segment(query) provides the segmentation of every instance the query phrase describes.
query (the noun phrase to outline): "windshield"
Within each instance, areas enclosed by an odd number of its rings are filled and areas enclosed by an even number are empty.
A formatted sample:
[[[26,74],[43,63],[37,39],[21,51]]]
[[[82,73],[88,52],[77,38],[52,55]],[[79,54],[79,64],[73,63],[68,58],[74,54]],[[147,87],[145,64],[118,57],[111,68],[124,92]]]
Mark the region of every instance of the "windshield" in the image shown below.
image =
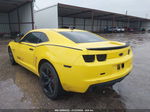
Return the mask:
[[[76,43],[86,43],[95,42],[99,42],[106,41],[104,39],[97,35],[89,32],[81,32],[74,31],[70,32],[58,32],[67,38],[71,40]]]

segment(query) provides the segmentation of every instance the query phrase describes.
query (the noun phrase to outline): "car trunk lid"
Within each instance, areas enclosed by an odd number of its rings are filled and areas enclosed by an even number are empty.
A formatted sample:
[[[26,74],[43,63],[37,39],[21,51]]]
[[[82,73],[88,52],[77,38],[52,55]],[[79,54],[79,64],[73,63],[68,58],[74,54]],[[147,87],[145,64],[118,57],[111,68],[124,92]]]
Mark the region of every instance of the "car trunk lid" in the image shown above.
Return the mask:
[[[107,59],[112,59],[117,58],[128,55],[130,51],[129,45],[124,43],[112,41],[106,41],[102,42],[88,43],[84,43],[78,44],[78,48],[79,47],[83,49],[87,49],[86,50],[85,54],[88,55],[92,55],[105,54],[107,55]]]
[[[80,43],[76,46],[78,47],[90,50],[93,50],[91,49],[95,50],[99,48],[99,49],[102,48],[100,49],[108,48],[112,48],[116,47],[114,48],[119,47],[127,45],[126,44],[118,42],[112,41],[104,41],[102,42],[96,42],[92,43],[94,42],[90,43]]]

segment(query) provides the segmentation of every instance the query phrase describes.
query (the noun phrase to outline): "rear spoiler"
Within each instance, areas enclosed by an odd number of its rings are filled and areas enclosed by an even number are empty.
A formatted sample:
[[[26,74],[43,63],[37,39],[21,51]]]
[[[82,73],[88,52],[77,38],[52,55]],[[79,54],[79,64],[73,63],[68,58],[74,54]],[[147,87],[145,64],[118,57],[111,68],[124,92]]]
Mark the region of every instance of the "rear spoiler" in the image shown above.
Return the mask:
[[[128,44],[121,46],[109,47],[97,48],[85,48],[88,50],[113,50],[120,49],[124,48],[129,47],[129,44]]]

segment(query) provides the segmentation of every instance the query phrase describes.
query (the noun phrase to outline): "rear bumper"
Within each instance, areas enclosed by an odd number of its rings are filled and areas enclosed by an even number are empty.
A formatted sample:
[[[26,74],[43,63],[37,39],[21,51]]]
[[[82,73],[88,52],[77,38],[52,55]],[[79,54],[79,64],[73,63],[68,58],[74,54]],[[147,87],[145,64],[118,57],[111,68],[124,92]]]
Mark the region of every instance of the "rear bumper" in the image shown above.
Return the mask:
[[[98,84],[92,85],[87,89],[89,89],[95,87],[106,87],[111,86],[117,83],[122,81],[128,74],[129,76],[129,72],[127,75],[118,79],[106,82]]]
[[[61,65],[57,68],[59,68],[59,70],[57,70],[60,77],[60,80],[63,88],[67,91],[78,92],[83,93],[87,91],[88,89],[89,88],[94,85],[98,85],[97,84],[101,86],[110,85],[120,81],[124,79],[131,71],[133,66],[132,65],[132,56],[129,57],[123,58],[122,58],[114,60],[108,61],[101,63],[96,63],[92,65],[79,65],[81,66],[74,65],[70,68],[65,67]],[[125,67],[119,70],[117,70],[117,65],[124,63]]]
[[[81,78],[73,78],[68,81],[68,83],[66,83],[66,82],[62,84],[62,85],[64,89],[64,90],[69,91],[75,92],[84,93],[90,88],[96,86],[102,87],[109,86],[110,86],[116,83],[121,81],[128,75],[129,75],[130,72],[132,68],[130,69],[129,69],[123,73],[122,71],[122,73],[118,73],[110,75],[110,77],[108,76],[99,78],[95,78],[93,81],[93,79],[89,80],[85,80]]]

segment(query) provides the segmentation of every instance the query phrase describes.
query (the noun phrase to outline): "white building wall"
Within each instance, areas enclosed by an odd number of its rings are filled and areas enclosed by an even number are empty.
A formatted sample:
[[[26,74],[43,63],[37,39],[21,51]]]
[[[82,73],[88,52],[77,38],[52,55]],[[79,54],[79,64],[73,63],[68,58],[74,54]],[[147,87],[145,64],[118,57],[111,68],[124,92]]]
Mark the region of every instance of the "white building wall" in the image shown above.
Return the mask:
[[[9,28],[8,19],[8,14],[6,13],[0,13],[0,33],[9,33],[10,32]]]
[[[35,12],[34,14],[35,18],[35,28],[58,28],[58,6],[56,5],[49,7]]]

